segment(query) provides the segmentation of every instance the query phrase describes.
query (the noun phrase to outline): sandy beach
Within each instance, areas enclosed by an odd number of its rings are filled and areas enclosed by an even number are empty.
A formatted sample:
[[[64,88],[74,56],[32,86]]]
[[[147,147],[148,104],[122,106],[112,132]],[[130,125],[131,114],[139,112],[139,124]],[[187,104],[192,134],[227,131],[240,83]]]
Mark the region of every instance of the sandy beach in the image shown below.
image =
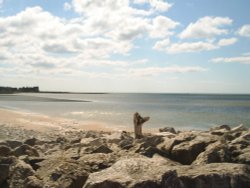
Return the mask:
[[[7,109],[1,109],[0,107],[0,124],[3,125],[9,126],[18,127],[29,130],[33,130],[41,132],[52,131],[56,131],[63,132],[65,131],[78,129],[79,130],[97,130],[110,131],[114,130],[106,125],[105,123],[97,122],[82,122],[70,119],[61,118],[55,117],[50,117],[45,115],[32,113],[28,113],[24,112],[11,110]]]

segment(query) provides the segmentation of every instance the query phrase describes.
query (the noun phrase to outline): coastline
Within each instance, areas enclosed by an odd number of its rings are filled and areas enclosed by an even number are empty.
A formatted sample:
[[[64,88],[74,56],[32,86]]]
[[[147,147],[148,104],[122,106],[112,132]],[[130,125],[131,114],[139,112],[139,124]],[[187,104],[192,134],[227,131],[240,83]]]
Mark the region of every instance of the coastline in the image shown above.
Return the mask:
[[[237,187],[248,188],[250,183],[250,129],[242,125],[232,128],[226,124],[206,131],[177,131],[173,128],[166,127],[157,133],[147,133],[143,131],[143,137],[135,140],[133,132],[109,129],[102,124],[94,124],[79,122],[72,120],[53,117],[4,109],[0,109],[0,187],[29,187],[42,188],[46,187],[65,188],[106,188],[110,187],[147,188],[169,187],[173,185],[178,188],[220,187],[222,182],[232,188]]]

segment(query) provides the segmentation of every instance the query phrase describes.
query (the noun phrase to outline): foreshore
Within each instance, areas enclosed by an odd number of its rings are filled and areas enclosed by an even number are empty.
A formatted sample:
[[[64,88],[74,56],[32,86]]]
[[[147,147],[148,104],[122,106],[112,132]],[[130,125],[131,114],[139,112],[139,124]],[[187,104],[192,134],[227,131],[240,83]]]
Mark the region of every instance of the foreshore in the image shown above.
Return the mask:
[[[112,187],[125,188],[166,188],[170,187],[181,188],[198,188],[202,187],[223,188],[248,188],[250,184],[250,129],[241,125],[234,127],[223,125],[204,131],[180,131],[168,127],[161,129],[161,132],[150,132],[144,131],[144,137],[140,139],[135,139],[132,130],[122,130],[110,128],[104,124],[81,122],[60,118],[53,118],[39,114],[20,112],[4,109],[0,109],[0,187],[9,188],[19,187],[32,188],[108,188]]]

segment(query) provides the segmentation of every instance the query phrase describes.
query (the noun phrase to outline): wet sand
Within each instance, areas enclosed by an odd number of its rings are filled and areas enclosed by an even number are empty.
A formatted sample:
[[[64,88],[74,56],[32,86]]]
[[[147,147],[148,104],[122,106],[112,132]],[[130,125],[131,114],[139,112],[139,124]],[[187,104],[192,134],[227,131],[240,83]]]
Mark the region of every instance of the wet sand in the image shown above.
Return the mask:
[[[67,119],[55,117],[51,117],[44,115],[40,114],[36,114],[17,111],[5,109],[0,109],[0,125],[10,126],[14,127],[18,127],[24,129],[37,131],[42,132],[52,131],[61,132],[72,130],[83,130],[108,131],[112,131],[113,129],[109,127],[108,126],[107,124],[99,122],[82,122],[70,119]]]

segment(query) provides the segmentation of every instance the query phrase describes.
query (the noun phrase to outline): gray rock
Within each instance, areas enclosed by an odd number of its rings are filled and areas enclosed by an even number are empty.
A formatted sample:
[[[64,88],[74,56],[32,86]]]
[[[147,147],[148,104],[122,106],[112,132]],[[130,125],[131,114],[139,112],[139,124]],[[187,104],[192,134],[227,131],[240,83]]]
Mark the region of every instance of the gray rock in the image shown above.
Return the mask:
[[[7,140],[6,143],[10,148],[15,149],[17,147],[21,146],[23,143],[19,141],[11,140]]]
[[[199,154],[205,150],[206,144],[204,141],[200,141],[192,140],[194,141],[186,142],[182,142],[181,144],[177,145],[175,145],[171,151],[171,158],[172,160],[180,162],[182,164],[186,165],[190,165],[196,158]]]
[[[249,129],[247,128],[242,124],[240,124],[240,125],[235,127],[231,129],[231,132],[237,132],[242,131],[246,131]]]
[[[118,146],[122,149],[131,149],[129,148],[133,147],[133,140],[131,139],[125,139],[121,140],[118,144]]]
[[[36,149],[28,145],[24,144],[22,145],[21,146],[16,148],[14,151],[15,156],[21,156],[23,155],[34,156],[38,157],[39,155],[39,154]]]
[[[29,176],[33,176],[35,172],[34,171],[31,166],[24,162],[25,161],[18,160],[10,166],[10,170],[9,174],[10,174],[8,182],[9,182],[9,187],[12,188],[16,188],[16,187],[20,188],[25,187],[25,182],[27,177]]]
[[[250,167],[247,165],[227,163],[210,163],[212,164],[189,166],[180,166],[176,168],[178,176],[183,184],[185,188],[248,188],[250,184]]]
[[[8,156],[12,154],[12,152],[11,148],[8,147],[3,145],[1,146],[0,144],[0,157],[3,157]]]
[[[0,164],[0,186],[1,188],[3,184],[6,180],[9,174],[9,165],[7,164]]]
[[[232,130],[230,129],[232,128],[228,125],[219,125],[221,126],[214,127],[209,130],[211,131],[224,129],[228,131]]]
[[[109,168],[102,171],[90,174],[89,178],[85,184],[84,188],[108,188],[112,187],[131,188],[148,188],[146,187],[159,188],[162,184],[166,187],[171,185],[169,184],[179,185],[180,183],[178,178],[176,178],[177,173],[173,170],[168,170],[166,165],[167,163],[166,161],[146,158],[140,157],[142,158],[136,158],[122,159],[117,162]]]
[[[25,185],[24,188],[43,188],[43,183],[44,185],[43,181],[39,180],[37,177],[33,176],[28,176],[30,177],[27,177],[25,181]]]
[[[28,140],[24,141],[24,145],[25,144],[32,146],[36,145],[40,145],[44,144],[44,142],[39,140],[35,138],[29,138],[31,139],[26,139]]]
[[[175,134],[176,134],[176,132],[174,128],[172,127],[163,127],[165,128],[161,128],[160,127],[159,132],[169,132]]]
[[[113,151],[106,146],[104,145],[102,145],[100,146],[93,151],[91,152],[94,153],[112,153]]]
[[[44,182],[44,187],[68,188],[79,188],[83,186],[86,181],[88,177],[88,174],[85,169],[85,165],[83,164],[81,165],[74,160],[65,158],[62,156],[55,156],[43,161],[38,164],[41,166],[36,172],[36,177],[37,177]]]
[[[227,162],[231,162],[231,152],[230,152],[228,147],[227,144],[224,144],[220,142],[216,142],[216,143],[211,144],[208,146],[207,146],[206,150],[198,155],[196,159],[192,164],[199,164],[197,165],[213,163]]]
[[[109,167],[115,163],[118,157],[115,155],[111,153],[107,154],[101,153],[97,153],[93,154],[86,154],[84,155],[79,159],[78,160],[79,165],[85,165],[89,167],[86,169],[89,169],[88,172],[96,172],[105,169]]]

